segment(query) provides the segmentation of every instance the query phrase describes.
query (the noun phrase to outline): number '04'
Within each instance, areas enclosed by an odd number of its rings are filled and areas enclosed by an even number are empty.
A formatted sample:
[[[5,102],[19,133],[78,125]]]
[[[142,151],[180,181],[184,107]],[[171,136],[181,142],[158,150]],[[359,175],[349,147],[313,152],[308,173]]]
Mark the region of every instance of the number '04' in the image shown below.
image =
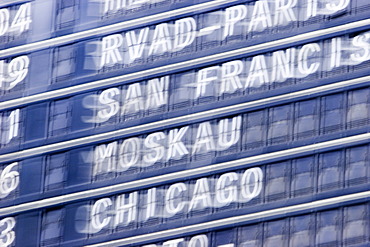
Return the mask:
[[[26,3],[21,5],[14,16],[12,20],[11,19],[11,14],[9,9],[7,8],[0,9],[0,36],[1,36],[7,33],[10,33],[14,35],[18,35],[22,33],[30,28],[30,23],[32,22],[31,17],[31,3]]]

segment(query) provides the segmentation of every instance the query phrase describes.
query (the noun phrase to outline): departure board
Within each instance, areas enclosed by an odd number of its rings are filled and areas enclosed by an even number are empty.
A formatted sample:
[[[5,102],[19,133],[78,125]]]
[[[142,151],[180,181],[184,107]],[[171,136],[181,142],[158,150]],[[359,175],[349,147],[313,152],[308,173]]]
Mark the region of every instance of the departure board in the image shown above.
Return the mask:
[[[148,247],[351,246],[366,246],[370,241],[370,18],[370,2],[366,0],[16,0],[3,0],[0,4],[0,246],[143,246]]]

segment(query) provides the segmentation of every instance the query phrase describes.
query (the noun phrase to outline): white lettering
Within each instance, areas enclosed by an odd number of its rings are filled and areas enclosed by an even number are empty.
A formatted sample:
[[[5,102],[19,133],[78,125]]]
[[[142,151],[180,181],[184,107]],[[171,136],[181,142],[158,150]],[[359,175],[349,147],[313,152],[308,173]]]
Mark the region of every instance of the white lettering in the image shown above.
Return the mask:
[[[342,54],[341,56],[342,50],[342,42],[341,38],[334,38],[332,39],[331,48],[331,53],[330,66],[329,70],[331,70],[333,69],[341,66],[341,60]]]
[[[140,142],[139,138],[132,138],[124,140],[120,147],[119,154],[119,161],[120,171],[124,171],[137,164],[139,160],[140,156]]]
[[[140,110],[144,110],[144,99],[141,90],[140,83],[135,83],[130,85],[129,85],[127,90],[124,104],[125,103],[122,108],[121,113],[122,115],[131,112],[139,112]]]
[[[0,131],[1,129],[0,136],[0,143],[3,144],[7,144],[9,143],[15,138],[19,135],[20,112],[20,111],[21,110],[18,109],[11,111],[8,117],[4,116],[0,118]]]
[[[196,23],[194,19],[194,18],[189,17],[189,18],[180,19],[175,22],[175,33],[174,46],[174,50],[176,51],[180,50],[194,42],[196,35]]]
[[[234,172],[222,174],[215,180],[204,177],[197,179],[194,183],[190,181],[172,184],[168,187],[163,185],[162,189],[152,188],[142,191],[135,191],[128,194],[121,194],[116,196],[115,199],[105,198],[98,200],[91,206],[91,210],[86,210],[86,206],[81,206],[81,212],[85,211],[89,212],[89,218],[83,227],[78,226],[79,232],[85,232],[96,233],[105,228],[110,227],[115,228],[119,226],[123,227],[136,222],[145,222],[152,218],[170,218],[179,213],[188,214],[194,210],[201,210],[207,208],[217,208],[225,206],[233,202],[246,203],[259,195],[262,189],[263,173],[260,167],[257,167],[246,170],[241,174]],[[189,242],[189,246],[200,246],[207,245],[207,239],[200,235]],[[212,184],[212,192],[209,185]]]
[[[207,247],[209,246],[208,239],[206,235],[199,235],[192,237],[189,242],[188,247]]]
[[[94,164],[93,175],[97,175],[99,174],[112,172],[116,170],[116,162],[117,146],[117,142],[111,142],[113,143],[98,145],[100,146],[95,147],[94,156]]]
[[[207,178],[202,178],[197,180],[195,185],[194,188],[193,196],[189,206],[189,211],[196,209],[201,209],[205,208],[212,207],[212,203],[210,191]]]
[[[258,87],[266,83],[269,83],[268,69],[267,68],[265,57],[264,55],[260,55],[252,58],[252,60],[248,76],[246,81],[245,88],[252,87]],[[259,81],[257,83],[256,79],[257,80]]]
[[[5,34],[8,32],[10,32],[14,34],[18,34],[18,35],[30,29],[30,24],[32,23],[31,14],[31,3],[26,3],[21,5],[20,6],[18,10],[17,10],[15,14],[11,14],[9,9],[6,8],[0,9],[0,36]],[[10,24],[10,17],[13,17],[13,19]]]
[[[106,211],[108,207],[112,205],[112,203],[111,199],[107,198],[103,198],[95,202],[92,208],[91,213],[91,224],[93,229],[97,232],[101,230],[105,227],[110,223],[111,218],[110,216],[106,216],[105,209]],[[103,220],[100,219],[103,217]]]
[[[167,160],[171,159],[172,158],[178,159],[185,155],[189,153],[188,149],[186,148],[184,144],[181,140],[189,128],[189,126],[187,126],[180,129],[181,130],[177,129],[170,130],[168,137],[168,143]]]
[[[262,189],[263,173],[261,169],[262,168],[257,167],[256,168],[252,168],[245,171],[242,176],[241,181],[241,195],[245,202],[249,201],[256,197],[258,195],[259,195]],[[251,192],[251,187],[253,187],[252,191]]]
[[[248,32],[255,31],[262,31],[268,28],[272,27],[272,20],[270,11],[267,0],[260,0],[262,1],[257,1],[254,6],[254,8],[251,20],[249,24]]]
[[[167,213],[171,216],[175,215],[183,210],[185,206],[185,202],[182,201],[178,202],[182,195],[187,189],[186,185],[183,183],[177,183],[172,185],[168,188],[168,189],[165,196],[165,209]],[[176,201],[177,205],[174,205]]]
[[[361,63],[370,59],[370,33],[364,33],[366,34],[361,34],[353,38],[355,39],[352,40],[352,44],[354,47],[361,48],[359,49],[363,50],[362,55],[358,53],[352,53],[350,56],[351,60],[355,62],[356,63]]]
[[[178,247],[179,244],[185,241],[184,240],[183,238],[179,238],[181,239],[176,239],[167,241],[163,243],[163,247]]]
[[[138,39],[135,33],[135,29],[134,31],[130,31],[125,34],[127,43],[128,45],[129,59],[130,63],[136,59],[143,57],[144,47],[145,49],[145,44],[148,40],[149,28],[140,29]]]
[[[151,218],[156,217],[157,217],[156,212],[156,188],[152,188],[148,190],[147,197],[147,204],[146,212],[144,220],[145,221]]]
[[[121,195],[117,197],[116,201],[116,205],[115,209],[116,213],[115,218],[115,226],[122,225],[120,224],[127,225],[132,222],[134,222],[137,218],[137,210],[138,196],[138,192],[134,192],[129,194],[128,201],[127,205],[125,202],[126,199],[124,194]]]
[[[198,98],[204,96],[206,93],[207,85],[211,82],[218,79],[218,77],[214,75],[214,74],[218,72],[219,67],[217,66],[213,66],[215,67],[209,67],[198,71],[197,82],[195,98]]]
[[[119,34],[115,34],[113,35],[107,36],[102,39],[102,53],[100,66],[103,67],[107,65],[114,64],[124,61],[119,50],[123,43],[123,37]]]
[[[15,162],[7,166],[1,171],[0,180],[0,198],[4,198],[6,197],[19,186],[19,172],[12,169],[17,169],[18,162]]]
[[[238,90],[243,88],[242,84],[241,83],[239,75],[242,73],[243,67],[243,62],[240,60],[237,60],[233,61],[222,64],[222,76],[221,85],[219,93],[219,95],[221,95],[227,92],[229,93],[233,93]]]
[[[306,19],[304,20],[308,20],[309,18],[317,16],[318,8],[318,0],[308,0],[307,5],[307,12]]]
[[[247,10],[246,6],[242,5],[238,5],[226,9],[225,12],[225,26],[223,35],[223,39],[224,39],[229,36],[233,35],[234,31],[234,28],[235,24],[243,19],[247,16]]]
[[[272,70],[271,81],[280,81],[280,82],[284,81],[289,78],[293,78],[294,76],[294,65],[296,53],[296,50],[293,48],[289,49],[288,48],[285,52],[283,51],[278,51],[273,53],[272,56]]]
[[[98,99],[100,104],[107,105],[108,109],[99,110],[97,114],[97,115],[100,119],[107,120],[118,113],[120,109],[118,101],[114,99],[115,97],[120,95],[120,90],[117,88],[112,88],[105,90],[100,94]]]
[[[193,149],[192,153],[195,154],[195,153],[203,151],[203,152],[207,152],[215,150],[215,145],[213,137],[212,128],[210,123],[208,122],[204,122],[199,125],[197,132],[196,140],[193,146]]]
[[[351,0],[336,0],[337,4],[334,3],[334,1],[329,1],[331,2],[326,4],[326,9],[331,10],[329,11],[334,11],[330,13],[334,13],[341,10],[345,8],[349,5],[350,1]]]
[[[308,65],[308,56],[312,53],[316,52],[320,52],[321,50],[320,46],[316,43],[311,43],[313,44],[308,44],[303,46],[300,50],[298,56],[298,69],[301,74],[305,76],[314,73],[319,69],[320,63],[318,62],[311,63],[311,65]]]
[[[159,161],[164,157],[165,153],[165,147],[158,143],[158,142],[165,139],[166,135],[162,132],[157,132],[149,135],[145,138],[144,142],[144,146],[153,150],[153,152],[144,155],[143,159],[146,163],[150,164],[154,164],[154,163]]]
[[[9,124],[9,133],[7,141],[7,143],[11,141],[14,138],[18,136],[19,125],[20,119],[19,120],[20,111],[21,110],[17,109],[13,111],[12,111],[9,116],[8,120]]]
[[[294,13],[293,9],[296,5],[297,4],[297,0],[275,0],[276,9],[275,10],[274,23],[276,26],[281,25],[286,25],[290,23],[290,22],[297,21],[297,19]]]
[[[221,148],[223,150],[227,149],[238,142],[240,137],[240,131],[242,119],[240,115],[236,117],[232,118],[231,123],[231,127],[229,123],[230,121],[229,119],[224,119],[220,120],[219,124],[218,133],[219,137],[218,140],[218,144]]]
[[[15,239],[16,236],[14,231],[13,230],[15,226],[16,222],[16,220],[12,217],[8,217],[1,220],[0,221],[0,229],[3,229],[0,234],[0,246],[5,247],[13,245],[13,243]]]
[[[233,202],[237,202],[237,186],[232,184],[238,180],[238,175],[234,172],[230,173],[228,173],[221,175],[217,181],[216,185],[216,189],[215,194],[216,192],[215,198],[218,203],[220,207],[228,205]]]
[[[159,78],[161,79],[156,78],[148,81],[148,89],[146,105],[146,109],[157,108],[158,108],[163,105],[167,105],[168,94],[169,80],[170,76],[166,76],[164,77]]]
[[[3,60],[0,61],[0,90],[10,90],[24,80],[28,73],[29,69],[30,59],[26,56],[15,57],[9,64],[5,64]],[[7,68],[6,73],[4,72],[4,68]]]
[[[149,56],[155,54],[159,54],[171,51],[172,47],[171,42],[171,38],[169,32],[168,24],[167,23],[164,23],[157,25],[154,31],[152,44],[151,45],[149,49]]]

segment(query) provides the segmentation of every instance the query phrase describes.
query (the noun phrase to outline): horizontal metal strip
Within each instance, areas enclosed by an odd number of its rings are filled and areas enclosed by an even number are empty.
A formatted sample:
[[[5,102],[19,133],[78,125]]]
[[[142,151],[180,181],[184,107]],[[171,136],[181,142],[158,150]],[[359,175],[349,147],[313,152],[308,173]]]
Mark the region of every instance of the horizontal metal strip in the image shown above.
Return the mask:
[[[291,213],[296,213],[301,211],[305,211],[321,207],[339,205],[342,203],[350,202],[355,200],[364,199],[370,196],[370,191],[357,193],[333,198],[315,201],[307,203],[291,206],[254,213],[207,222],[168,230],[135,236],[117,240],[85,246],[88,247],[94,247],[117,246],[136,244],[148,241],[153,241],[164,238],[169,238],[185,234],[189,234],[200,231],[207,231],[219,227],[235,226],[237,224],[248,223],[249,221],[271,217],[279,216]]]
[[[216,7],[220,5],[230,3],[237,2],[240,0],[213,0],[208,2],[190,6],[173,10],[166,12],[135,19],[114,24],[97,28],[87,30],[42,41],[31,43],[10,48],[0,51],[0,57],[10,56],[16,54],[32,52],[32,51],[44,49],[55,46],[63,45],[72,42],[74,42],[78,39],[84,39],[95,36],[100,35],[105,35],[116,32],[142,25],[147,23],[159,21],[165,19],[172,18],[181,15],[193,14],[195,10],[196,12],[202,9],[207,10],[207,9]]]
[[[252,165],[257,163],[273,161],[299,156],[316,153],[322,151],[327,151],[343,147],[344,145],[348,146],[362,144],[370,140],[370,133],[333,140],[281,151],[258,155],[241,159],[188,170],[166,174],[158,176],[115,185],[108,186],[90,190],[78,192],[41,200],[21,204],[0,209],[0,216],[19,213],[25,211],[33,210],[51,206],[63,203],[70,203],[79,200],[86,200],[114,193],[120,193],[124,191],[133,190],[142,187],[149,187],[149,186],[161,183],[168,183],[183,178],[198,177],[212,173],[241,168],[247,165]]]
[[[3,8],[5,5],[5,7],[9,7],[10,5],[13,6],[19,4],[21,4],[26,2],[30,2],[30,0],[2,0],[0,4],[0,8]]]
[[[0,155],[0,162],[10,162],[8,161],[23,159],[27,157],[43,154],[84,145],[105,141],[111,139],[116,139],[121,137],[154,129],[162,128],[169,125],[173,125],[182,124],[187,121],[201,121],[210,118],[222,117],[226,115],[238,114],[240,111],[244,111],[250,108],[261,107],[268,104],[273,104],[284,103],[290,100],[297,100],[308,95],[315,98],[315,94],[319,94],[323,92],[330,91],[346,87],[365,83],[370,81],[370,76],[362,77],[331,84],[295,92],[271,97],[249,102],[239,104],[191,114],[141,125],[117,130],[85,137],[47,145],[6,154]]]
[[[264,49],[268,49],[277,48],[283,45],[290,45],[295,42],[310,40],[320,37],[320,36],[333,34],[351,29],[363,27],[370,25],[370,19],[359,21],[326,29],[306,33],[283,39],[264,43],[239,49],[195,59],[173,64],[123,75],[91,82],[56,90],[6,101],[0,103],[0,110],[17,107],[41,101],[46,100],[69,96],[78,93],[85,92],[91,90],[110,86],[127,81],[141,80],[145,77],[154,76],[158,74],[170,73],[171,71],[185,69],[192,66],[200,66],[223,59],[231,58],[235,56],[257,52]]]

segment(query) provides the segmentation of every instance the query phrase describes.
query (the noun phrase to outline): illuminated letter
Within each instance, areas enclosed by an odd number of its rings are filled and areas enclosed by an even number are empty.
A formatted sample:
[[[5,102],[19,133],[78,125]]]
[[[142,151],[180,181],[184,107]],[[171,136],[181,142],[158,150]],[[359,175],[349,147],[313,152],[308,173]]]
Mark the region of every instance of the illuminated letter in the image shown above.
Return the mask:
[[[184,193],[187,189],[185,184],[183,183],[177,183],[172,185],[171,185],[166,192],[165,199],[165,208],[167,213],[171,216],[172,216],[182,211],[186,203],[184,202],[179,202],[176,207],[175,203],[177,197],[178,199],[183,191]]]
[[[206,122],[199,124],[199,126],[197,132],[196,140],[194,144],[192,153],[194,154],[195,153],[201,150],[203,146],[205,148],[205,152],[209,152],[210,151],[215,150],[215,146],[213,137],[212,128],[210,124],[210,122]]]
[[[169,24],[164,23],[162,24],[157,25],[154,31],[152,43],[149,50],[149,54],[147,55],[151,55],[157,53],[165,53],[163,52],[171,51],[172,48],[171,43],[171,38],[169,34],[168,25]],[[161,47],[161,52],[157,50]]]
[[[17,109],[13,111],[12,111],[9,116],[8,118],[9,126],[9,132],[8,137],[6,143],[8,143],[14,138],[18,136],[19,126],[19,119],[20,111],[21,110]]]
[[[115,226],[117,226],[123,223],[124,225],[128,225],[130,223],[135,221],[137,216],[137,212],[138,192],[136,191],[134,192],[129,194],[128,202],[129,203],[125,204],[125,194],[119,195],[116,200],[116,204],[115,211],[116,209],[115,222]]]
[[[268,4],[266,0],[263,0],[255,2],[254,8],[251,20],[249,24],[249,27],[248,32],[255,31],[262,31],[267,28],[272,26],[272,22],[271,15]],[[263,27],[259,28],[259,24],[263,25],[261,26]]]
[[[208,239],[206,235],[198,235],[193,237],[192,237],[189,242],[188,247],[208,247]]]
[[[147,206],[146,210],[146,214],[144,220],[145,221],[153,217],[159,216],[155,214],[156,212],[156,188],[152,188],[148,190],[147,197],[147,202],[146,206]]]
[[[231,127],[230,129],[229,119],[223,119],[219,122],[218,135],[219,136],[218,141],[218,145],[224,150],[230,147],[238,142],[240,137],[241,118],[242,117],[238,116],[232,119]]]
[[[178,247],[179,243],[184,242],[184,239],[182,238],[178,239],[176,239],[167,241],[163,243],[163,247]]]
[[[273,52],[272,57],[272,70],[271,81],[277,81],[281,82],[286,80],[286,79],[294,77],[294,64],[296,52],[297,51],[293,48],[289,49],[287,49],[285,53],[282,51]]]
[[[202,178],[197,180],[195,185],[192,199],[190,202],[189,208],[188,212],[198,207],[198,203],[201,208],[203,208],[212,207],[212,203],[210,191],[207,178]]]
[[[15,162],[7,166],[1,171],[0,178],[0,199],[6,197],[13,191],[18,187],[20,174],[19,175],[17,164],[18,166],[18,162]],[[12,169],[15,168],[15,170]]]
[[[166,135],[162,132],[157,132],[155,133],[150,134],[145,138],[144,142],[144,146],[153,150],[153,152],[144,155],[143,159],[145,163],[153,164],[158,161],[162,159],[164,157],[164,153],[165,151],[164,146],[163,146],[158,143],[157,142],[166,138]]]
[[[0,230],[1,228],[0,237],[0,246],[4,247],[13,246],[14,246],[13,243],[15,239],[16,235],[14,231],[13,230],[15,226],[16,222],[15,218],[11,217],[8,217],[1,220],[0,221]]]
[[[204,95],[205,95],[207,86],[210,82],[218,79],[218,77],[216,76],[208,76],[209,72],[213,73],[218,71],[219,67],[217,66],[212,66],[214,67],[210,67],[203,69],[199,70],[197,76],[197,85],[195,98],[198,98]]]
[[[331,54],[330,65],[329,69],[331,70],[337,67],[339,67],[341,66],[341,62],[342,42],[341,38],[334,38],[332,39],[331,48]]]
[[[275,0],[275,7],[276,5],[275,12],[274,23],[276,26],[279,25],[285,25],[293,21],[297,21],[297,19],[293,11],[293,7],[295,7],[297,3],[297,0]],[[287,3],[284,2],[287,1]]]
[[[139,138],[129,138],[131,139],[127,139],[121,144],[120,148],[119,157],[119,164],[122,169],[121,171],[124,171],[128,169],[137,163],[139,159],[140,155],[140,142]]]
[[[168,96],[169,76],[164,76],[166,77],[161,77],[160,79],[156,78],[148,81],[147,90],[147,94],[146,109],[154,109],[158,108],[163,105],[166,105],[168,100]]]
[[[105,211],[108,207],[112,205],[112,202],[110,198],[104,198],[95,202],[92,208],[91,213],[91,224],[93,229],[97,232],[99,231],[108,225],[111,219],[111,217],[105,217],[101,222],[100,215],[101,213]],[[106,215],[107,213],[108,212],[103,213]]]
[[[245,18],[247,14],[247,10],[246,6],[242,5],[239,5],[227,8],[226,7],[225,16],[225,27],[223,37],[224,40],[227,36],[229,36],[233,35],[234,29],[234,25],[241,20]]]
[[[253,87],[253,86],[257,87],[264,84],[269,82],[269,79],[268,72],[264,55],[261,55],[253,57],[250,68],[248,77],[247,78],[246,82],[245,87]],[[258,79],[258,82],[256,82],[256,79]]]
[[[238,90],[243,88],[241,84],[239,76],[242,72],[243,68],[243,62],[240,60],[237,60],[233,61],[222,64],[222,77],[220,90],[219,95],[221,96],[222,94],[227,92],[232,93]]]
[[[123,107],[121,113],[124,114],[131,111],[134,112],[139,112],[139,111],[144,109],[144,106],[142,94],[141,90],[140,83],[130,84],[127,90]]]
[[[167,160],[171,159],[172,158],[178,158],[177,153],[179,154],[179,158],[189,153],[189,152],[185,146],[181,139],[185,134],[189,127],[190,126],[187,126],[180,129],[181,130],[176,129],[170,130],[168,137],[168,143]]]
[[[188,18],[180,19],[175,22],[175,33],[174,46],[174,50],[178,51],[191,44],[194,40],[196,36],[196,23],[194,19],[190,17]]]
[[[370,45],[369,41],[370,37],[370,33],[368,32],[369,33],[361,34],[353,38],[352,43],[353,46],[358,48],[363,49],[363,55],[361,55],[358,53],[352,53],[350,57],[352,61],[356,62],[356,64],[359,63],[366,61],[370,59]]]
[[[241,196],[246,200],[245,202],[252,200],[254,197],[258,196],[261,191],[262,187],[263,173],[261,169],[262,168],[257,167],[256,168],[252,168],[245,171],[242,176],[241,181]],[[253,188],[253,190],[250,189],[251,185]],[[253,179],[252,177],[253,174]]]
[[[21,57],[17,57],[10,61],[9,65],[8,66],[8,74],[12,81],[10,82],[8,88],[7,86],[6,90],[9,90],[13,88],[20,82],[24,80],[28,73],[28,69],[30,61],[28,57],[26,56],[19,56]],[[1,82],[2,84],[1,76],[0,74],[0,88],[1,88]],[[0,68],[0,73],[1,73],[2,68]]]
[[[331,10],[329,11],[333,11],[331,12],[334,13],[338,11],[342,10],[348,6],[350,2],[350,0],[337,0],[338,4],[333,3],[333,1],[329,2],[331,3],[326,4],[326,9]]]
[[[233,202],[237,202],[237,187],[234,185],[232,185],[234,181],[238,181],[238,174],[234,172],[230,172],[232,173],[228,173],[221,175],[217,181],[216,185],[216,189],[215,193],[216,193],[215,197],[220,207],[228,205]]]
[[[113,143],[99,145],[99,146],[95,147],[94,156],[94,164],[93,175],[96,175],[110,172],[115,171],[116,166],[116,162],[115,157],[117,153],[117,142],[111,142]]]
[[[145,46],[145,42],[147,42],[149,32],[149,28],[142,28],[144,29],[140,29],[140,32],[138,38],[137,37],[134,31],[127,32],[125,35],[127,42],[130,59],[130,61],[133,61],[138,58],[142,58]]]
[[[301,74],[305,75],[305,76],[316,72],[318,69],[320,65],[320,63],[318,62],[312,63],[309,67],[308,63],[308,59],[309,53],[320,52],[321,50],[320,46],[316,43],[311,43],[313,44],[307,44],[302,47],[299,52],[298,57],[298,69]]]
[[[126,0],[104,0],[105,4],[104,5],[104,13],[106,13],[110,11],[116,11],[120,9],[124,6],[125,6],[125,4]]]
[[[306,20],[310,19],[309,18],[317,16],[317,10],[318,4],[318,0],[308,0],[307,5],[307,11]]]
[[[99,110],[97,114],[98,117],[103,120],[107,120],[111,117],[117,114],[120,108],[119,107],[119,102],[114,99],[115,96],[120,95],[120,90],[117,88],[109,88],[111,89],[104,90],[99,96],[99,103],[106,105],[110,108],[108,109]]]
[[[113,63],[114,64],[119,62],[123,60],[119,50],[120,47],[123,43],[123,39],[122,35],[118,34],[114,34],[103,38],[102,41],[102,46],[101,67],[104,67],[105,65]]]

